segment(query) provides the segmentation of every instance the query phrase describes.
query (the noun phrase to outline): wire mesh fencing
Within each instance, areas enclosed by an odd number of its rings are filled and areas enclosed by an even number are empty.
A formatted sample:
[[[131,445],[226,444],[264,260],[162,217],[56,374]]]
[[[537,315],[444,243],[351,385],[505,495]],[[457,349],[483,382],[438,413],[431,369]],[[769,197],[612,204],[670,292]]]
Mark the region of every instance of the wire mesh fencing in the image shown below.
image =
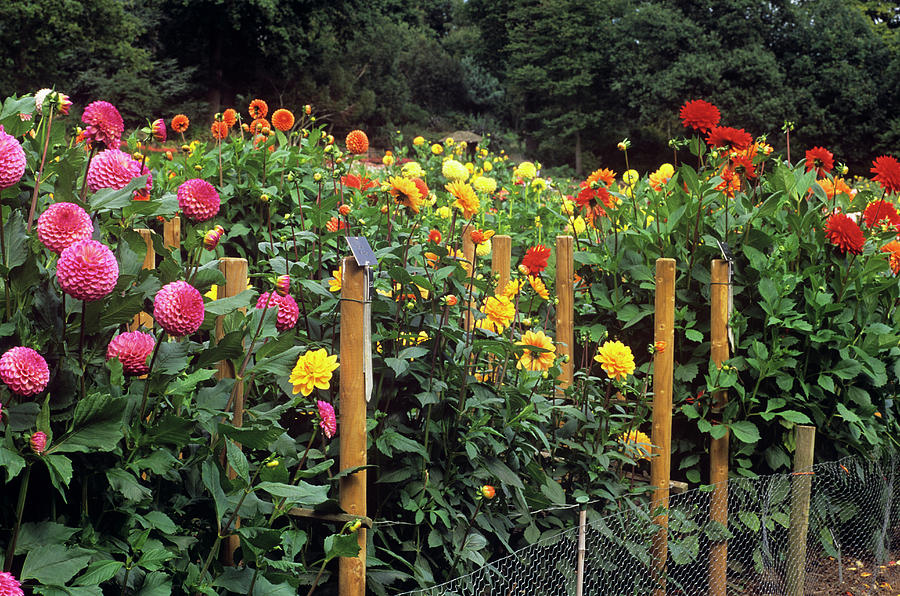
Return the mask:
[[[649,503],[628,503],[621,512],[593,519],[489,563],[474,572],[435,587],[405,593],[409,596],[561,596],[647,594],[697,595],[704,594],[744,594],[762,596],[788,594],[900,594],[900,565],[895,561],[900,545],[900,503],[896,503],[899,459],[873,461],[851,456],[840,461],[818,464],[805,471],[734,480],[670,496],[667,518],[663,507],[652,510]],[[720,503],[718,519],[727,511],[725,524],[710,517]],[[803,499],[805,481],[808,499]]]

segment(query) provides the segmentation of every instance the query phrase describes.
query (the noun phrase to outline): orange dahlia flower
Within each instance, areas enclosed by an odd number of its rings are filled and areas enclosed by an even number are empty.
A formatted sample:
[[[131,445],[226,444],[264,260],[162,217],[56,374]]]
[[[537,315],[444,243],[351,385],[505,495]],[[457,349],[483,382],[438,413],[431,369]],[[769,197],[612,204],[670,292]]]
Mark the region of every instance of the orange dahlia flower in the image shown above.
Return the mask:
[[[248,112],[254,120],[262,118],[265,118],[268,113],[268,106],[266,102],[260,99],[255,99],[250,102],[248,109]]]
[[[879,249],[882,252],[888,253],[890,267],[894,275],[900,274],[900,242],[894,240]]]
[[[366,134],[360,130],[352,130],[347,136],[345,141],[347,149],[352,153],[357,155],[367,153],[369,146],[369,140]]]
[[[214,139],[219,140],[225,139],[228,135],[229,129],[227,124],[223,121],[214,121],[211,126],[211,133]]]
[[[171,127],[175,132],[182,133],[186,132],[189,126],[189,120],[187,116],[183,114],[178,114],[171,120]]]
[[[277,129],[285,133],[293,127],[295,120],[293,113],[286,109],[277,109],[272,116],[272,125]]]
[[[237,113],[233,108],[229,108],[224,111],[223,116],[223,120],[229,128],[233,127],[237,121]]]

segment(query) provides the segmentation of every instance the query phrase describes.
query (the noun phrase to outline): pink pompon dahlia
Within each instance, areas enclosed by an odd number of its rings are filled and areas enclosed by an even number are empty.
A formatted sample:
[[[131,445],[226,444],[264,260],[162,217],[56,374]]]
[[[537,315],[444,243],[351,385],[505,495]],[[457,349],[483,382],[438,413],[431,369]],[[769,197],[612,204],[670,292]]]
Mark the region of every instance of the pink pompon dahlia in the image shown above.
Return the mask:
[[[209,220],[218,213],[221,202],[220,196],[213,185],[201,179],[191,179],[182,183],[177,190],[178,203],[180,208],[189,219],[199,222]]]
[[[166,124],[164,119],[160,118],[155,120],[151,125],[151,131],[153,138],[160,143],[164,143],[167,138],[167,131]]]
[[[153,317],[167,333],[173,336],[183,336],[191,334],[197,331],[203,323],[205,312],[203,299],[199,291],[187,282],[183,281],[176,281],[168,284],[160,289],[154,300],[154,306]]]
[[[111,250],[101,242],[91,239],[77,241],[62,251],[57,264],[57,279],[63,291],[75,298],[86,301],[94,301],[104,298],[114,289],[118,280],[119,268],[115,257]]]
[[[30,348],[20,346],[12,348],[0,356],[0,378],[10,389],[13,393],[24,396],[36,395],[45,389],[49,381],[50,376],[47,362],[38,352]]]
[[[124,129],[124,122],[119,112],[111,103],[104,101],[94,101],[86,107],[82,116],[82,120],[87,126],[84,131],[84,139],[90,143],[102,143],[108,148],[118,148]]]
[[[46,449],[47,443],[47,435],[41,431],[37,431],[32,434],[29,440],[30,445],[33,452],[38,455],[42,455]]]
[[[150,334],[139,331],[120,333],[112,339],[108,345],[106,359],[118,358],[122,364],[126,375],[143,375],[149,373],[148,358],[152,355],[155,345],[155,338]]]
[[[18,580],[9,572],[0,572],[0,596],[24,596],[24,593]]]
[[[18,183],[24,173],[26,165],[26,159],[24,150],[18,140],[13,136],[5,132],[4,128],[0,125],[0,190],[10,187]]]
[[[82,240],[90,239],[93,233],[93,225],[90,217],[84,209],[74,203],[62,202],[50,205],[39,217],[37,223],[37,232],[39,240],[49,249],[58,254],[75,242]]]
[[[93,193],[103,188],[121,189],[130,183],[132,179],[140,176],[147,175],[147,181],[144,189],[135,191],[135,195],[147,195],[152,188],[152,174],[146,166],[135,160],[128,154],[117,149],[108,149],[99,153],[92,159],[87,172],[87,186]]]
[[[317,400],[317,407],[320,420],[319,424],[327,438],[331,438],[336,434],[337,426],[335,411],[331,404],[322,400]]]
[[[259,296],[256,308],[260,309],[267,308],[267,303],[269,308],[277,307],[276,327],[278,331],[286,331],[292,329],[297,323],[299,316],[299,308],[294,298],[290,295],[281,296],[276,293],[264,292]]]

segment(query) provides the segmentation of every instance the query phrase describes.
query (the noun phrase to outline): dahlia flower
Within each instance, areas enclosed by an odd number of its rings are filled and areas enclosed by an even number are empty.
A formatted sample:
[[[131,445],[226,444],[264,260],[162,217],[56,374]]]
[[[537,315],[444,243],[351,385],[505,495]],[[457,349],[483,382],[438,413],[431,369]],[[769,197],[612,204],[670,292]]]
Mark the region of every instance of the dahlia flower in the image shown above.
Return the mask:
[[[248,109],[248,112],[253,120],[254,119],[265,118],[268,113],[268,107],[267,103],[263,100],[259,99],[255,99],[250,102]]]
[[[886,220],[887,224],[895,227],[895,229],[900,233],[900,215],[893,203],[881,200],[876,200],[868,204],[863,213],[863,218],[869,228],[873,228],[881,222]]]
[[[176,281],[163,286],[154,298],[154,304],[153,317],[168,334],[174,336],[184,336],[196,332],[202,324],[205,316],[205,309],[202,296],[196,288],[184,281]]]
[[[223,113],[223,120],[229,128],[233,127],[237,121],[237,114],[235,110],[231,108],[227,108]]]
[[[469,170],[460,162],[453,159],[448,159],[443,162],[441,171],[443,176],[452,182],[464,182],[469,176]]]
[[[293,394],[301,393],[305,396],[310,395],[315,388],[328,390],[334,370],[338,367],[337,355],[329,355],[324,348],[317,350],[309,350],[300,356],[290,375],[289,380],[293,386]]]
[[[45,389],[49,381],[50,376],[47,362],[38,352],[30,348],[20,346],[11,348],[0,357],[0,380],[8,386],[13,393],[24,396],[36,395]]]
[[[26,165],[26,159],[24,150],[18,140],[13,136],[6,133],[2,125],[0,125],[0,190],[10,187],[18,183],[24,173]]]
[[[99,241],[88,239],[77,241],[63,250],[58,260],[56,276],[62,290],[76,299],[91,301],[102,299],[114,290],[118,280],[119,268],[115,257],[110,249]]]
[[[345,142],[348,151],[354,154],[363,154],[367,152],[369,147],[369,140],[366,134],[360,130],[354,130],[347,134]]]
[[[390,188],[390,193],[398,204],[407,207],[414,213],[419,213],[422,197],[417,186],[411,179],[399,176],[389,178]]]
[[[635,367],[633,355],[629,347],[618,341],[606,341],[599,349],[593,360],[601,363],[601,368],[606,371],[609,378],[623,380],[629,375],[633,374]]]
[[[823,147],[816,147],[807,150],[805,155],[806,167],[806,172],[816,169],[817,173],[817,177],[821,178],[832,171],[834,166],[834,158],[832,153]]]
[[[737,129],[729,127],[725,127],[713,126],[709,131],[707,137],[707,142],[710,146],[731,149],[741,151],[745,150],[749,147],[753,140],[751,135],[742,129]]]
[[[528,330],[523,335],[521,341],[516,342],[516,344],[525,348],[516,365],[517,369],[523,369],[531,371],[545,371],[549,370],[553,363],[555,358],[555,346],[552,339],[545,335],[543,331],[539,330],[535,332]],[[529,346],[543,349],[548,351],[540,352],[529,350]]]
[[[164,119],[160,118],[154,121],[151,125],[151,132],[154,139],[160,143],[164,143],[167,138],[167,130],[166,125]]]
[[[215,229],[213,229],[206,232],[203,237],[203,246],[206,250],[211,251],[215,250],[221,238],[221,234]]]
[[[292,329],[296,324],[299,317],[299,309],[297,304],[293,297],[288,294],[282,296],[277,293],[264,292],[259,297],[256,306],[257,309],[271,308],[275,307],[278,309],[276,320],[276,329],[283,332]]]
[[[295,121],[295,117],[291,111],[282,108],[275,111],[272,115],[271,121],[273,126],[277,129],[283,132],[286,132],[292,128]]]
[[[47,435],[41,431],[37,431],[32,434],[29,440],[30,447],[35,454],[42,455],[46,449],[47,441]]]
[[[182,114],[178,114],[172,118],[171,125],[173,131],[177,132],[182,134],[187,131],[190,123],[189,119],[186,115]]]
[[[93,223],[85,210],[76,204],[65,202],[50,205],[39,217],[37,221],[37,233],[40,240],[45,246],[56,254],[60,254],[66,248],[75,242],[82,240],[90,239],[93,233]]]
[[[63,115],[67,115],[72,104],[70,98],[65,94],[57,92],[47,88],[44,88],[35,93],[35,106],[36,110],[39,114],[43,114],[43,106],[49,96],[52,105]]]
[[[152,354],[156,342],[154,337],[150,334],[139,331],[120,333],[112,339],[108,345],[106,359],[118,358],[122,364],[126,375],[143,375],[149,373],[148,359]]]
[[[900,163],[895,157],[884,155],[876,158],[873,162],[873,166],[870,171],[876,175],[872,178],[880,184],[886,193],[900,193]]]
[[[900,274],[900,243],[895,240],[880,248],[880,252],[888,253],[890,269],[894,275]]]
[[[0,572],[0,596],[24,596],[24,592],[21,588],[20,582],[9,572]]]
[[[530,179],[535,177],[537,173],[536,166],[531,162],[526,161],[521,163],[515,168],[514,167],[513,175],[521,179]]]
[[[289,275],[281,275],[277,277],[275,285],[275,290],[278,296],[284,297],[289,294],[291,284],[291,280]]]
[[[718,125],[721,116],[717,107],[710,103],[704,100],[693,100],[685,103],[680,110],[680,116],[683,122],[684,126],[703,131],[707,131]]]
[[[645,433],[636,429],[634,429],[627,433],[623,433],[618,437],[618,441],[623,444],[625,453],[634,459],[639,460],[643,459],[649,461],[653,446],[650,437]]]
[[[551,253],[551,249],[539,244],[526,250],[526,254],[523,258],[522,264],[525,268],[529,276],[539,275],[547,267],[549,258]]]
[[[177,194],[179,206],[187,218],[198,222],[209,220],[218,213],[221,202],[219,194],[211,184],[201,179],[191,179],[184,182],[178,187]]]
[[[337,424],[334,408],[331,404],[322,400],[317,400],[317,407],[320,420],[319,424],[327,438],[331,438],[336,434]]]
[[[825,228],[825,235],[831,243],[841,249],[842,252],[849,252],[855,254],[861,254],[865,241],[864,235],[857,223],[853,219],[842,213],[835,213],[828,218]]]
[[[452,206],[461,210],[465,219],[470,219],[480,210],[480,202],[474,190],[469,184],[462,182],[451,182],[444,187],[455,199]]]
[[[146,166],[133,159],[131,155],[117,149],[108,149],[99,153],[91,160],[87,174],[87,186],[93,193],[103,188],[121,189],[128,185],[134,178],[145,175],[147,179],[144,189],[135,191],[135,195],[148,193],[152,188],[152,174]]]
[[[82,121],[87,125],[83,134],[85,140],[89,143],[99,142],[110,148],[118,148],[124,129],[124,122],[118,110],[111,103],[104,101],[94,101],[86,107],[82,116]]]
[[[481,311],[485,316],[485,318],[478,320],[476,324],[480,328],[492,331],[498,334],[502,333],[512,322],[515,316],[515,306],[507,296],[491,296],[486,299]]]

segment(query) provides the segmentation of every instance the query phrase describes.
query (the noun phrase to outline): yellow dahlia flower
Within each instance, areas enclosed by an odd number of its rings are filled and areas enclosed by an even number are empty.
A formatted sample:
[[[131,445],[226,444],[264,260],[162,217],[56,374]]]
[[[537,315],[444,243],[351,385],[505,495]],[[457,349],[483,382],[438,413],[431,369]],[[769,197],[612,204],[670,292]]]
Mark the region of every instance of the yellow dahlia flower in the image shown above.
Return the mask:
[[[531,371],[545,371],[549,370],[555,359],[555,346],[552,339],[546,336],[542,330],[534,331],[528,330],[522,336],[521,341],[516,342],[516,345],[540,348],[546,350],[541,352],[533,351],[526,348],[518,360],[516,367],[519,369],[523,369]]]
[[[452,159],[448,159],[443,162],[442,169],[443,176],[452,182],[463,182],[467,180],[469,176],[469,171],[463,164],[456,160]]]
[[[614,379],[623,380],[629,375],[633,374],[635,367],[633,355],[629,347],[618,341],[608,341],[598,348],[598,353],[594,356],[594,360],[601,363],[602,369],[606,371],[609,378]]]
[[[311,350],[301,355],[290,375],[289,380],[293,386],[293,394],[301,393],[305,396],[310,395],[315,388],[328,390],[333,371],[338,367],[337,360],[337,355],[329,355],[325,349]]]

